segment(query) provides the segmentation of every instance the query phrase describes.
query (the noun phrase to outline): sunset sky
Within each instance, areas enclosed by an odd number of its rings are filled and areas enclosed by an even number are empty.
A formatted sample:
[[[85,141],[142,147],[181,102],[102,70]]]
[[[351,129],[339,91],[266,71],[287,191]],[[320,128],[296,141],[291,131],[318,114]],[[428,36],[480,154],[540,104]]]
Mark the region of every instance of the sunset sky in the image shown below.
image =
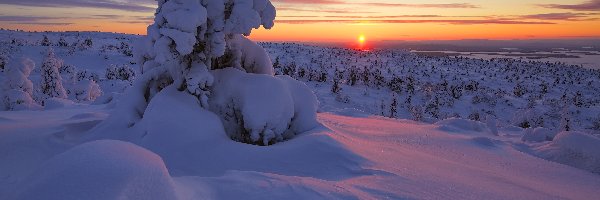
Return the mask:
[[[278,10],[276,25],[272,30],[255,30],[251,37],[256,40],[287,41],[327,41],[340,42],[357,40],[360,35],[364,35],[368,41],[397,40],[442,40],[465,39],[519,39],[600,37],[600,0],[466,0],[423,0],[417,1],[395,0],[272,0]],[[4,28],[43,31],[47,30],[56,31],[82,30],[144,34],[146,26],[151,23],[156,5],[155,0],[0,0],[0,27]]]

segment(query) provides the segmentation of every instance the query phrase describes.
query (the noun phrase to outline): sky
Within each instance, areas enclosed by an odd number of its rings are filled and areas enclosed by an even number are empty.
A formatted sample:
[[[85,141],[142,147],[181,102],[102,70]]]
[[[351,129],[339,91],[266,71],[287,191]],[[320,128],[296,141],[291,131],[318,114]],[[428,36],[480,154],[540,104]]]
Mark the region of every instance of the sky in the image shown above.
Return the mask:
[[[261,41],[349,42],[356,41],[361,35],[368,41],[425,40],[496,39],[521,39],[600,38],[600,0],[421,0],[417,1],[399,0],[271,0],[277,9],[276,25],[270,30],[254,30],[250,38]],[[146,28],[152,21],[156,5],[155,0],[0,0],[0,28],[36,31],[94,31],[145,34]]]

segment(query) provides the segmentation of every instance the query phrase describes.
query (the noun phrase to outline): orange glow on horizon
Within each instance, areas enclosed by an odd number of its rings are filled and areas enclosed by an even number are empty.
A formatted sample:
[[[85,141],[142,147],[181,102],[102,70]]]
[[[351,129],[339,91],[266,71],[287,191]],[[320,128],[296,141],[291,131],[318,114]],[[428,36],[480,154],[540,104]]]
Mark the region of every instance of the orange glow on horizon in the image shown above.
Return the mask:
[[[536,5],[549,3],[544,0],[533,0],[525,2],[513,0],[503,2],[485,1],[472,1],[473,7],[460,8],[465,3],[454,0],[446,0],[442,5],[458,5],[458,8],[427,7],[436,3],[419,4],[419,2],[404,0],[395,0],[387,6],[375,5],[362,5],[360,10],[349,9],[356,4],[362,4],[366,1],[354,0],[339,1],[349,3],[331,4],[303,3],[271,0],[277,9],[277,16],[274,27],[269,31],[262,28],[253,30],[250,38],[257,41],[318,42],[345,43],[352,46],[361,45],[368,46],[384,41],[450,40],[481,39],[501,40],[508,39],[533,39],[600,38],[600,13],[554,9]],[[112,32],[145,35],[147,26],[152,22],[153,11],[129,11],[104,8],[78,7],[42,7],[1,4],[0,10],[6,21],[0,21],[0,28],[34,31],[91,31]],[[566,0],[553,0],[552,4],[577,4]],[[392,4],[405,5],[422,5],[420,6],[392,6]],[[147,6],[156,6],[155,3],[146,3]]]

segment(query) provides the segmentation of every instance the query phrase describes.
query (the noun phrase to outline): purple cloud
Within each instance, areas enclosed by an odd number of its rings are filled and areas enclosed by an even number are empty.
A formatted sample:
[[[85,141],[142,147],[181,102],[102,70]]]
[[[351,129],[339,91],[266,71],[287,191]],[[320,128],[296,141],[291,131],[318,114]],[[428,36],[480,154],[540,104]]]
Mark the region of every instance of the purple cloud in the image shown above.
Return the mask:
[[[286,7],[278,7],[277,10],[280,11],[290,11],[309,12],[329,13],[338,13],[345,14],[350,13],[357,14],[376,13],[378,12],[357,11],[353,10],[346,10],[328,9],[329,10],[317,9],[300,8]]]
[[[154,12],[156,8],[140,4],[142,3],[147,1],[135,0],[124,1],[106,0],[41,0],[2,0],[0,4],[9,5],[27,6],[38,7],[57,7],[68,8],[79,7],[98,8],[109,9],[122,10],[136,12]]]
[[[7,22],[24,22],[22,23],[31,22],[36,22],[46,20],[50,20],[63,19],[65,18],[57,17],[53,17],[33,16],[14,16],[4,15],[0,15],[0,21]]]
[[[317,19],[313,20],[276,20],[276,23],[295,24],[323,23],[386,23],[391,24],[424,23],[452,24],[455,25],[464,25],[487,24],[543,24],[556,24],[552,22],[536,21],[528,21],[505,19],[488,19],[466,20],[455,20],[451,19],[433,20],[338,20],[334,19],[330,20],[326,19],[323,20]]]
[[[286,3],[303,4],[344,4],[345,2],[338,0],[272,0],[272,2],[281,3]]]
[[[391,3],[372,2],[366,3],[353,3],[347,2],[340,0],[273,0],[273,2],[281,3],[300,4],[334,4],[357,5],[369,6],[386,7],[404,7],[427,8],[479,8],[479,6],[467,3],[457,3],[435,4],[413,4]]]
[[[439,4],[412,4],[392,3],[377,3],[374,2],[370,3],[357,3],[355,4],[371,6],[390,7],[402,7],[423,8],[480,8],[480,6],[475,5],[467,3],[459,3]]]
[[[547,8],[564,9],[580,11],[600,11],[600,0],[590,0],[580,4],[540,4],[539,6]]]
[[[598,14],[588,13],[547,13],[543,14],[540,14],[524,15],[520,17],[526,19],[549,20],[559,20],[572,21],[576,21],[589,20],[588,16],[589,17]]]

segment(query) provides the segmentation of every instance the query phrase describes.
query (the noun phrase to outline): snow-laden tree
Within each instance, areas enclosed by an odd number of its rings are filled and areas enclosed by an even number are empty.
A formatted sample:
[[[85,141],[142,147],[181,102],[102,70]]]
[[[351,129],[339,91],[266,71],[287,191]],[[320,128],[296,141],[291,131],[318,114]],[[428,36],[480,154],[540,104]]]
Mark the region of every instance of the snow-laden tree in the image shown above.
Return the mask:
[[[22,58],[17,62],[12,62],[8,64],[4,72],[4,76],[1,89],[3,94],[2,96],[5,109],[14,110],[31,109],[39,107],[32,98],[33,89],[33,85],[32,81],[28,78],[32,71],[35,67],[35,63],[30,59],[26,58]]]
[[[272,27],[275,16],[275,9],[269,0],[159,0],[154,23],[147,28],[148,36],[136,46],[138,63],[142,66],[141,73],[160,73],[163,80],[156,80],[150,81],[154,87],[148,87],[150,96],[163,88],[155,82],[166,82],[178,85],[182,89],[199,97],[203,106],[207,107],[209,93],[208,88],[213,84],[213,78],[208,70],[229,67],[242,68],[242,62],[246,63],[241,56],[255,60],[247,65],[252,65],[252,72],[261,72],[272,73],[272,70],[262,70],[256,63],[270,66],[270,61],[253,58],[250,52],[242,52],[243,48],[253,48],[259,52],[264,50],[241,35],[249,35],[252,29],[258,29],[261,25],[268,29]]]
[[[179,92],[186,93],[196,98],[203,109],[208,110],[219,116],[222,122],[221,126],[232,139],[243,142],[263,145],[267,145],[287,139],[298,133],[308,130],[316,125],[316,115],[317,101],[311,91],[303,84],[286,76],[275,77],[272,63],[265,50],[257,44],[245,37],[261,26],[269,30],[274,24],[275,9],[269,0],[158,0],[158,6],[153,24],[148,27],[147,36],[138,41],[134,48],[134,54],[142,74],[137,78],[125,97],[119,101],[118,113],[97,127],[91,132],[100,130],[104,127],[125,126],[134,128],[144,120],[154,118],[146,115],[146,110],[156,110],[159,103],[153,101],[154,97],[166,88],[176,88]],[[147,112],[150,116],[156,112]],[[154,132],[148,129],[147,133]]]
[[[63,87],[59,69],[63,64],[63,60],[56,57],[53,49],[49,48],[47,51],[41,67],[41,91],[44,95],[44,99],[56,97],[59,98],[65,98],[67,97],[65,89]]]

